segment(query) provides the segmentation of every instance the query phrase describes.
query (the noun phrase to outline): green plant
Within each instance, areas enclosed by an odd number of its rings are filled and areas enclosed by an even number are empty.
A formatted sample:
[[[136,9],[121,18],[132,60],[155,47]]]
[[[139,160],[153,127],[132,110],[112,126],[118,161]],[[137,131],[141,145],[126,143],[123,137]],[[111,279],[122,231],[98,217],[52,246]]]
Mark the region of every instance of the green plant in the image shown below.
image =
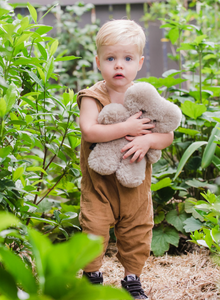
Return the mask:
[[[211,252],[220,253],[220,227],[219,229],[220,222],[219,218],[220,214],[220,196],[217,196],[208,190],[207,193],[201,193],[201,194],[205,200],[201,200],[197,201],[196,199],[190,198],[187,201],[187,210],[192,212],[193,216],[185,221],[185,225],[184,227],[187,232],[191,232],[191,242],[195,243],[202,246],[209,248]]]
[[[97,71],[93,70],[95,50],[95,37],[99,28],[97,20],[92,20],[90,24],[86,24],[84,27],[80,24],[81,16],[87,12],[91,12],[94,8],[94,5],[90,4],[85,4],[81,2],[76,2],[74,5],[66,6],[65,11],[58,6],[51,10],[56,18],[56,26],[57,30],[56,37],[59,41],[59,45],[57,51],[58,55],[76,55],[80,58],[76,60],[59,62],[57,65],[57,70],[59,73],[59,82],[63,85],[67,86],[78,91],[81,89],[91,85],[101,79],[101,75]],[[45,10],[46,8],[42,6],[41,10]]]
[[[1,22],[0,59],[0,162],[1,173],[0,178],[0,210],[5,210],[13,213],[20,218],[23,223],[34,225],[46,232],[65,238],[78,227],[77,215],[79,200],[79,185],[80,173],[78,152],[77,147],[80,142],[80,130],[75,120],[79,113],[76,104],[76,96],[72,90],[65,91],[62,95],[57,95],[58,90],[63,87],[52,83],[51,79],[56,80],[58,75],[54,73],[55,63],[63,60],[70,61],[76,58],[75,56],[54,56],[58,46],[58,40],[46,35],[53,27],[41,24],[34,6],[28,3],[29,15],[24,17],[20,15],[16,16],[11,6],[1,1],[0,18]],[[61,207],[60,202],[68,200],[69,204],[73,204],[71,212]]]
[[[173,1],[151,4],[149,12],[145,10],[145,15],[143,19],[147,22],[159,17],[162,24],[161,28],[166,30],[166,42],[170,41],[172,52],[169,57],[178,63],[179,70],[169,70],[163,73],[161,78],[152,77],[140,79],[140,81],[147,81],[154,85],[165,98],[179,105],[183,114],[181,125],[175,132],[173,145],[163,150],[163,159],[153,166],[152,183],[152,194],[154,203],[155,223],[152,247],[154,254],[161,255],[168,250],[171,244],[177,246],[181,235],[186,237],[189,233],[185,231],[184,223],[193,213],[187,209],[187,198],[192,197],[199,200],[201,191],[209,189],[218,195],[219,191],[217,180],[220,168],[219,149],[219,91],[219,45],[216,39],[216,26],[218,27],[219,6],[217,3],[215,13],[212,8],[213,1],[207,1],[195,10],[191,9],[195,2],[190,3],[189,8],[183,6],[182,1],[174,0]],[[158,242],[161,250],[157,248]]]
[[[92,285],[84,278],[78,278],[77,274],[80,269],[84,267],[102,251],[102,239],[98,237],[81,234],[74,235],[69,241],[53,245],[49,239],[34,229],[28,228],[20,223],[19,219],[13,215],[5,212],[0,212],[0,236],[10,226],[16,227],[21,225],[26,233],[26,238],[29,244],[29,248],[25,256],[31,256],[33,261],[32,268],[26,265],[24,260],[23,260],[4,245],[4,241],[0,241],[0,299],[11,300],[23,299],[38,300],[63,299],[61,300],[84,299],[103,300],[101,299],[117,300],[121,299],[126,300],[132,298],[126,291],[117,289],[109,286],[96,286]]]

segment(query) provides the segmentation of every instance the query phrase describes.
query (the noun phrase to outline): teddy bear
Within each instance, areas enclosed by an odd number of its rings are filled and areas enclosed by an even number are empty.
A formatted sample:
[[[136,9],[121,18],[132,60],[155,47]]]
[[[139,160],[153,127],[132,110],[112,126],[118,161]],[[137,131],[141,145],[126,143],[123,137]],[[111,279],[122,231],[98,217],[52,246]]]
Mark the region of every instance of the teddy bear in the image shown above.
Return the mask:
[[[152,123],[156,126],[150,130],[154,133],[167,133],[174,130],[179,126],[182,116],[181,111],[178,106],[162,97],[158,92],[154,86],[146,82],[140,82],[134,84],[126,90],[123,104],[112,103],[105,106],[98,115],[98,123],[106,125],[126,121],[131,116],[140,111],[142,111],[140,118],[147,118],[152,120],[148,123]],[[88,164],[91,169],[102,175],[109,175],[115,173],[118,180],[123,186],[131,188],[137,187],[144,181],[145,177],[146,164],[148,163],[152,164],[158,161],[161,156],[161,150],[149,149],[144,158],[139,162],[130,163],[131,157],[124,159],[121,150],[128,142],[125,137],[111,141],[102,143],[96,143],[88,158]]]

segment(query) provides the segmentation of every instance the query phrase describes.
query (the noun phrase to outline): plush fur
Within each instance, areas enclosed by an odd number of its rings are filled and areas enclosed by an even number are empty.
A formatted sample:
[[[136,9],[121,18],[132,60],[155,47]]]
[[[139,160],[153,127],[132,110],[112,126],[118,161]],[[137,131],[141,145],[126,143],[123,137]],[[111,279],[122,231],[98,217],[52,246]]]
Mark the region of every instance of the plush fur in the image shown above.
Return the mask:
[[[182,114],[180,109],[174,104],[163,98],[151,84],[145,82],[143,83],[137,83],[132,86],[126,91],[125,96],[124,105],[112,103],[103,108],[98,117],[98,122],[101,124],[111,124],[125,121],[129,117],[142,110],[141,118],[149,118],[155,126],[151,131],[154,132],[167,133],[176,129],[180,123]],[[119,139],[104,143],[98,143],[91,152],[88,159],[89,167],[101,175],[109,175],[115,172],[118,180],[122,185],[131,188],[136,187],[144,181],[147,161],[152,164],[158,161],[161,155],[161,151],[159,150],[150,149],[144,158],[140,162],[130,163],[130,157],[126,159],[122,158],[124,154],[120,150],[129,142],[124,138]]]

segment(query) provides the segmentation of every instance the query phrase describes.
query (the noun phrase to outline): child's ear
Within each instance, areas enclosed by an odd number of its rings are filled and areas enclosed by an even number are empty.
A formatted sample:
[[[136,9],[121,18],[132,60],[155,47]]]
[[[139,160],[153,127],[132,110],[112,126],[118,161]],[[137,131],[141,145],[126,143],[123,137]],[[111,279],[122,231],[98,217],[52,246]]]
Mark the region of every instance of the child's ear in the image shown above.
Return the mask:
[[[141,70],[141,69],[143,65],[144,60],[144,56],[141,56],[140,60],[139,61],[139,67],[138,71]]]
[[[96,58],[96,63],[99,70],[100,70],[100,61],[98,55],[96,55],[95,60]]]

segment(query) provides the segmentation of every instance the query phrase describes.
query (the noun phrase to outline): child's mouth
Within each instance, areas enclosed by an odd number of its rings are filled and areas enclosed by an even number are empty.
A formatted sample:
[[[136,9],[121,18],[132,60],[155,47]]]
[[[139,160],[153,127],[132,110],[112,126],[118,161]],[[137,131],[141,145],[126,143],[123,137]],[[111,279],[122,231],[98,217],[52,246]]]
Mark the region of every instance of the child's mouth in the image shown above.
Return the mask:
[[[120,74],[117,74],[113,77],[116,78],[124,78],[124,75]]]

